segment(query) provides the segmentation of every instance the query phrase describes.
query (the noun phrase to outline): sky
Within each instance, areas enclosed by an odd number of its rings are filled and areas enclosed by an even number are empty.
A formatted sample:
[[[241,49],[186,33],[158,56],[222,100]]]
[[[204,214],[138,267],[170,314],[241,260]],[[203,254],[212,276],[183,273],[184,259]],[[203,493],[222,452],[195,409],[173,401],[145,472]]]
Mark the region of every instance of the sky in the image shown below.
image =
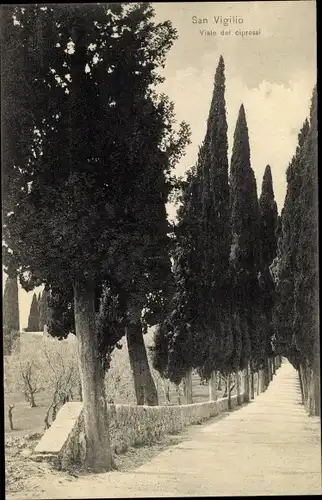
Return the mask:
[[[196,162],[198,149],[204,138],[212,93],[214,74],[221,54],[224,58],[226,70],[226,101],[228,128],[229,158],[231,153],[233,135],[240,104],[244,104],[250,137],[251,163],[257,182],[258,196],[260,193],[263,174],[267,163],[271,166],[276,201],[280,212],[283,206],[286,189],[285,172],[297,145],[297,136],[302,125],[309,112],[312,91],[316,81],[316,1],[288,1],[281,0],[262,2],[227,2],[153,3],[157,22],[170,20],[178,32],[178,38],[169,52],[162,74],[167,80],[157,89],[167,94],[174,103],[178,122],[185,121],[191,126],[192,142],[176,169],[181,176]],[[27,293],[19,288],[20,328],[26,327],[33,292]],[[170,219],[175,217],[175,208],[169,205],[168,210]],[[231,20],[226,27],[219,21],[226,18]],[[257,33],[241,35],[238,31]],[[231,33],[221,34],[223,29]]]
[[[157,21],[170,19],[179,36],[169,53],[163,73],[167,80],[159,87],[174,101],[176,114],[179,122],[183,120],[190,124],[192,132],[192,142],[177,169],[182,174],[196,162],[198,147],[203,141],[213,88],[213,79],[220,55],[224,58],[226,70],[226,100],[229,148],[229,159],[231,154],[233,135],[240,105],[244,104],[249,131],[252,167],[255,173],[259,196],[265,165],[271,165],[276,202],[280,213],[283,206],[286,188],[285,171],[296,147],[298,133],[304,120],[308,116],[312,91],[316,81],[316,1],[268,1],[264,2],[216,2],[166,3],[154,4]],[[234,21],[242,19],[243,23],[234,23],[227,27],[214,21],[230,17]],[[238,35],[237,30],[261,32],[259,35]],[[205,30],[215,30],[217,35],[204,35]],[[230,30],[230,35],[220,35],[223,29]],[[195,17],[209,22],[193,23]],[[175,212],[170,208],[169,212],[172,217]]]

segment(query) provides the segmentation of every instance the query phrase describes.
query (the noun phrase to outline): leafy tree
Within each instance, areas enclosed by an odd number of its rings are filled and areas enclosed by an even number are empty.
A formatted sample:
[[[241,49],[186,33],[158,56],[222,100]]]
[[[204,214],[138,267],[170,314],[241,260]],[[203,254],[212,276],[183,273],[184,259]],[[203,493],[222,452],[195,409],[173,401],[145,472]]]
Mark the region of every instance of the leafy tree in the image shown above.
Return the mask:
[[[76,332],[82,383],[86,442],[87,446],[85,464],[95,470],[107,469],[112,466],[104,385],[106,358],[115,342],[115,335],[109,324],[96,323],[102,289],[107,289],[124,304],[129,304],[127,294],[132,290],[124,289],[120,269],[127,262],[137,262],[134,250],[141,234],[138,228],[142,220],[142,195],[138,198],[139,210],[135,201],[140,189],[147,189],[148,198],[165,183],[182,141],[175,138],[171,116],[165,98],[156,99],[151,88],[161,81],[155,70],[164,63],[165,55],[177,34],[169,22],[154,24],[153,10],[149,4],[96,4],[85,9],[82,5],[47,6],[45,12],[37,5],[14,11],[19,24],[14,25],[7,16],[3,38],[11,58],[5,57],[6,90],[9,99],[19,97],[12,113],[7,105],[4,114],[5,141],[4,176],[5,195],[4,236],[10,251],[4,252],[6,268],[11,277],[18,273],[23,286],[27,291],[42,283],[51,295],[51,326],[57,326],[56,336],[66,336],[69,331]],[[24,75],[23,93],[14,80],[20,72]],[[159,207],[161,215],[168,191],[164,189]],[[11,137],[21,138],[18,148],[14,151]],[[154,190],[151,186],[157,177],[159,182]],[[158,234],[153,246],[161,241]],[[151,173],[146,179],[148,164]],[[152,214],[153,219],[158,210],[154,208]],[[149,213],[148,202],[144,210]]]
[[[39,304],[37,298],[37,296],[34,292],[31,304],[30,309],[28,320],[28,326],[26,330],[27,331],[31,332],[35,332],[40,330],[39,323]]]
[[[3,332],[4,354],[9,356],[11,353],[12,345],[17,334],[19,335],[19,314],[18,291],[18,287],[17,278],[10,279],[9,276],[6,281],[4,292],[3,301]]]
[[[235,130],[230,175],[230,192],[232,242],[230,256],[230,268],[232,288],[232,308],[234,343],[234,351],[230,361],[231,370],[235,372],[246,367],[251,360],[254,368],[257,361],[262,355],[261,341],[258,337],[255,320],[258,310],[259,284],[257,278],[259,266],[259,212],[255,176],[250,164],[250,152],[248,132],[244,107],[241,105]]]

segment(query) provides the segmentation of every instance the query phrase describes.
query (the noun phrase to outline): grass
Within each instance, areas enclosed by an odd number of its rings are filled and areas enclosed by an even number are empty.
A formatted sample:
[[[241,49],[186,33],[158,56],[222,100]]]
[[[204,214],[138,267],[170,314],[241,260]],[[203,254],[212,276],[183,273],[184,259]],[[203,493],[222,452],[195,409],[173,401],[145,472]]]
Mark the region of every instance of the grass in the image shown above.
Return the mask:
[[[21,393],[18,392],[5,395],[5,431],[6,435],[17,436],[21,436],[27,433],[39,433],[44,431],[44,420],[47,409],[51,401],[51,394],[44,392],[39,393],[35,395],[35,399],[37,406],[33,409],[25,400]],[[114,350],[111,368],[108,374],[108,392],[112,393],[114,403],[119,404],[135,403],[135,396],[132,377],[129,362],[126,341],[121,350]],[[209,393],[208,384],[202,385],[199,376],[193,372],[192,381],[193,403],[204,402],[209,400]],[[166,404],[166,398],[161,386],[161,380],[157,373],[152,369],[152,373],[154,377],[159,397],[159,404]],[[8,415],[8,404],[15,404],[13,411],[13,417],[14,431],[10,430]],[[174,386],[170,386],[170,404],[178,404],[178,397]],[[144,336],[146,345],[149,346],[153,341],[153,332],[149,332]],[[33,340],[28,336],[28,342],[35,342],[35,350],[41,340],[35,336]],[[181,404],[185,404],[185,399],[181,391]],[[222,397],[222,393],[218,390],[218,398]]]
[[[36,394],[35,400],[37,405],[35,408],[31,408],[29,403],[24,401],[24,398],[21,393],[12,393],[5,396],[4,400],[5,406],[5,433],[8,435],[17,436],[21,436],[27,433],[38,433],[44,431],[44,421],[46,410],[50,403],[51,397],[45,393]],[[7,408],[9,404],[15,404],[13,411],[13,417],[14,431],[10,430]]]

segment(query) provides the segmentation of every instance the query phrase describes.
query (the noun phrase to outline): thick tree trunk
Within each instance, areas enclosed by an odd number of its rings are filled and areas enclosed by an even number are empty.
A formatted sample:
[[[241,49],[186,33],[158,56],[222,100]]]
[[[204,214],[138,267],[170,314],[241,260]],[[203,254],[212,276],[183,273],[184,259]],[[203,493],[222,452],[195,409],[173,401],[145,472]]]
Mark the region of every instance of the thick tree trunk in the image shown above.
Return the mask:
[[[131,369],[133,377],[137,402],[138,405],[142,405],[146,404],[152,406],[158,405],[158,393],[150,370],[143,336],[141,320],[141,311],[137,309],[130,312],[130,322],[127,328],[126,335]]]
[[[217,401],[217,374],[214,370],[214,372],[212,372],[211,377],[209,381],[209,400],[212,401]]]
[[[242,404],[241,391],[240,376],[240,372],[238,371],[236,371],[236,384],[237,400],[237,404],[240,405]]]
[[[186,402],[187,404],[191,404],[193,403],[192,386],[192,369],[189,369],[186,373],[185,380],[184,378],[185,396]]]
[[[110,470],[114,466],[110,443],[108,415],[105,394],[104,373],[99,358],[97,333],[95,325],[95,316],[94,287],[88,285],[76,280],[74,284],[74,303],[78,358],[82,390],[85,434],[86,446],[85,461],[84,466],[95,472]]]
[[[250,393],[249,373],[249,367],[247,364],[247,366],[244,370],[244,400],[247,404],[250,400]]]

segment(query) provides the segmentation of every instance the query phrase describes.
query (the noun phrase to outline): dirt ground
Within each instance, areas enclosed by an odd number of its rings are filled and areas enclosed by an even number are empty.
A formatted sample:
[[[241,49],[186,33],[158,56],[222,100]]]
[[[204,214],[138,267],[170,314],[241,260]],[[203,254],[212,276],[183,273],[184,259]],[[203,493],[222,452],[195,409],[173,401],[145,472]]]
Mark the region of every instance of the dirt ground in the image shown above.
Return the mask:
[[[267,390],[249,403],[232,412],[226,412],[217,419],[212,419],[201,425],[188,427],[179,436],[169,436],[162,442],[150,447],[134,448],[116,458],[117,470],[101,474],[83,474],[76,470],[65,473],[59,473],[42,464],[30,464],[31,460],[26,455],[28,446],[23,447],[13,446],[7,464],[7,500],[30,499],[105,498],[216,496],[290,495],[321,494],[321,442],[320,421],[319,417],[308,417],[302,404],[297,374],[289,363],[283,363]]]

